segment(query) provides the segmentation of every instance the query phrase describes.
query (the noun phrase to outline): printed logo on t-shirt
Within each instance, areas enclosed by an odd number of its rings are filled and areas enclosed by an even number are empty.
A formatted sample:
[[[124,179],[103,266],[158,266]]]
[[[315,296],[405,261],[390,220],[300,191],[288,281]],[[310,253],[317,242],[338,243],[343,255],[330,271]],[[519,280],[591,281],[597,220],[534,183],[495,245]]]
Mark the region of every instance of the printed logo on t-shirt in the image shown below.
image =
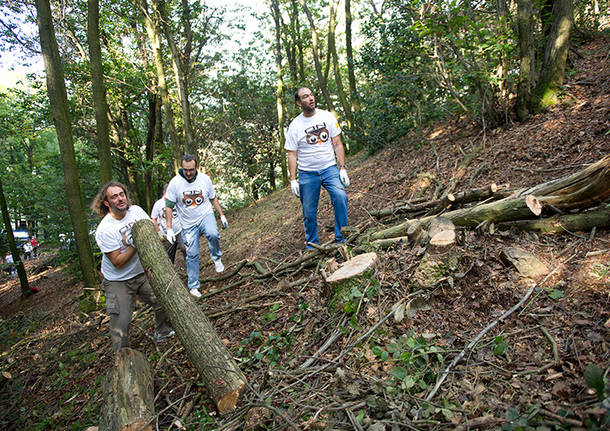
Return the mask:
[[[126,246],[130,245],[131,241],[131,229],[132,227],[135,223],[135,221],[129,223],[125,225],[119,229],[119,233],[121,234],[123,244]]]
[[[182,201],[186,207],[193,207],[201,205],[204,201],[203,193],[202,190],[193,190],[191,191],[187,191],[183,192],[183,197]]]
[[[306,137],[306,142],[312,145],[320,145],[325,144],[328,140],[330,136],[328,129],[325,123],[313,126],[305,129]]]
[[[179,216],[178,215],[176,208],[173,208],[172,211],[172,218],[175,219]]]

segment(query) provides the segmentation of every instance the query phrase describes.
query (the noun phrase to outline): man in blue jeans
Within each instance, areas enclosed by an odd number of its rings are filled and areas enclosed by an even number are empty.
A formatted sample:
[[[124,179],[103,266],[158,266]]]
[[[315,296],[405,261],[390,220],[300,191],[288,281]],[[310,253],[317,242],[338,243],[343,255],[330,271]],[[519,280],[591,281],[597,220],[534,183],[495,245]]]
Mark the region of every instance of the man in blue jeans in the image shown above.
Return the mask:
[[[329,193],[334,210],[335,218],[334,233],[336,242],[344,242],[340,229],[348,224],[348,201],[345,189],[350,183],[345,164],[345,155],[341,138],[341,130],[337,120],[332,113],[317,108],[314,96],[308,87],[300,87],[295,94],[295,101],[302,111],[291,123],[288,129],[285,146],[291,183],[291,189],[294,195],[300,198],[302,205],[307,248],[312,248],[308,243],[319,244],[317,217],[320,190],[323,186]],[[296,177],[298,163],[298,181]]]
[[[219,203],[211,179],[205,174],[198,171],[198,163],[194,155],[185,154],[181,161],[181,167],[175,177],[170,181],[165,195],[166,205],[165,212],[167,232],[166,237],[170,244],[174,243],[176,236],[173,229],[173,208],[176,208],[182,227],[181,235],[186,249],[186,264],[189,292],[196,297],[201,297],[199,275],[200,235],[204,234],[208,242],[210,256],[214,264],[216,272],[224,272],[224,266],[221,260],[220,238],[216,221],[213,210],[215,208],[220,216],[223,229],[227,227],[228,223]]]

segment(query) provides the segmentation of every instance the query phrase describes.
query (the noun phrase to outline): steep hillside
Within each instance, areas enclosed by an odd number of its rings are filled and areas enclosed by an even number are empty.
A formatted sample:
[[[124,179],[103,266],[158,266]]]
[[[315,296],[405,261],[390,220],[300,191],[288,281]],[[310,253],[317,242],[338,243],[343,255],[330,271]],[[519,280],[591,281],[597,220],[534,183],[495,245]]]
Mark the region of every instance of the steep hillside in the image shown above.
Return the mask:
[[[338,311],[329,310],[327,290],[320,275],[331,257],[343,261],[335,249],[319,251],[310,260],[305,252],[300,202],[285,188],[243,210],[228,215],[230,227],[222,233],[223,260],[227,268],[223,280],[217,277],[210,262],[204,265],[201,304],[251,383],[233,415],[218,417],[178,339],[157,346],[152,342],[152,314],[140,307],[134,320],[131,345],[146,355],[154,370],[158,429],[354,429],[379,430],[428,429],[530,429],[601,428],[608,425],[609,408],[585,382],[585,370],[592,385],[595,365],[606,377],[610,366],[610,231],[604,229],[548,235],[489,229],[459,229],[452,269],[427,290],[414,286],[414,274],[422,259],[421,250],[404,243],[379,253],[379,266],[350,287]],[[578,48],[561,104],[520,124],[511,124],[502,130],[484,131],[465,119],[439,125],[394,143],[371,157],[360,154],[349,159],[350,224],[374,229],[399,223],[402,217],[375,218],[373,211],[439,196],[458,174],[457,192],[495,183],[509,189],[531,186],[572,173],[610,154],[610,68],[606,38]],[[107,332],[107,318],[102,310],[87,314],[78,312],[79,286],[53,269],[36,283],[41,292],[21,304],[15,304],[2,310],[0,404],[2,429],[80,429],[96,424],[102,399],[101,378],[112,358]],[[524,278],[500,256],[507,247],[518,247],[535,255],[551,272],[546,277]],[[322,243],[331,239],[334,214],[324,191],[319,214]],[[531,295],[510,316],[500,318],[523,300],[534,285]],[[474,151],[476,155],[461,172],[460,165]],[[10,289],[16,283],[4,278],[1,289]],[[449,366],[445,379],[436,391],[434,385]],[[264,274],[255,272],[254,260]]]

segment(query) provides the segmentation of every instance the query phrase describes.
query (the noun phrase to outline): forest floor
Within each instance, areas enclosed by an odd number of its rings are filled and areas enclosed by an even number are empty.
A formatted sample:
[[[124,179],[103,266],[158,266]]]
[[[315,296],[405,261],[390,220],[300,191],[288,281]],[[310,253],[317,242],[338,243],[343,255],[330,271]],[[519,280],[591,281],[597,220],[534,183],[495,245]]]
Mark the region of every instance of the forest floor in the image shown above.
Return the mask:
[[[218,281],[210,261],[203,264],[202,306],[250,382],[234,413],[219,417],[195,369],[188,360],[178,337],[159,345],[152,340],[152,314],[142,305],[135,310],[131,338],[132,347],[146,354],[155,375],[156,429],[196,430],[229,429],[352,429],[373,430],[434,429],[503,429],[507,430],[602,429],[609,419],[609,408],[585,382],[585,369],[595,363],[608,378],[610,358],[610,231],[604,230],[548,235],[486,229],[458,229],[458,260],[452,277],[446,277],[425,293],[413,288],[412,277],[422,257],[407,243],[379,252],[380,264],[349,292],[352,309],[330,312],[319,272],[331,255],[272,278],[255,280],[248,265],[229,279]],[[456,192],[496,183],[514,189],[531,186],[578,171],[610,154],[610,88],[609,39],[600,39],[579,47],[560,104],[522,124],[511,123],[504,128],[485,132],[464,119],[437,125],[368,157],[361,153],[348,159],[350,224],[369,222],[375,229],[400,222],[399,218],[377,219],[370,212],[428,198],[450,183],[465,155],[483,145],[476,158],[467,166]],[[87,313],[78,310],[82,286],[62,267],[54,266],[55,257],[51,249],[25,266],[39,292],[20,302],[17,278],[0,278],[0,428],[5,430],[82,429],[97,425],[103,397],[102,380],[113,361],[108,334],[108,320],[103,309]],[[244,209],[228,214],[229,226],[221,235],[227,276],[243,259],[256,260],[268,271],[305,255],[300,204],[288,187]],[[533,254],[551,270],[549,277],[526,279],[499,257],[506,247],[519,247]],[[333,212],[325,191],[318,210],[322,243],[332,239]],[[454,366],[431,401],[425,401],[441,372],[464,350],[464,358]],[[401,300],[410,303],[404,317],[380,321]],[[537,287],[528,301],[506,319],[498,318],[521,300],[534,282]],[[469,350],[464,348],[491,322],[498,324]],[[317,352],[330,337],[334,340],[324,352]],[[235,283],[234,287],[215,294],[215,289]]]

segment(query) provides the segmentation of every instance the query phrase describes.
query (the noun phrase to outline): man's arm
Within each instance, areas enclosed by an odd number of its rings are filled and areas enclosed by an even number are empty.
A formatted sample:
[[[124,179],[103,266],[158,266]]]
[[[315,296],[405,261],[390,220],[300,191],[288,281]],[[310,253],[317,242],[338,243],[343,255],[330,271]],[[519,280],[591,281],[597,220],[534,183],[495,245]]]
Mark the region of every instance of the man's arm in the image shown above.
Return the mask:
[[[344,148],[342,142],[341,136],[340,134],[332,138],[332,141],[337,160],[337,164],[339,169],[344,169],[345,167],[345,155]]]
[[[169,230],[173,228],[172,221],[173,223],[173,209],[169,207],[165,207],[165,215],[167,230]]]
[[[127,263],[135,254],[136,250],[133,246],[129,246],[125,251],[121,252],[121,250],[119,249],[106,253],[105,254],[116,268],[119,269]]]
[[[291,181],[296,179],[297,157],[297,151],[287,150],[286,149],[287,156],[289,173]]]
[[[210,199],[210,202],[214,208],[215,208],[218,213],[220,217],[223,217],[224,215],[222,211],[221,207],[217,198],[216,197],[212,199]]]

